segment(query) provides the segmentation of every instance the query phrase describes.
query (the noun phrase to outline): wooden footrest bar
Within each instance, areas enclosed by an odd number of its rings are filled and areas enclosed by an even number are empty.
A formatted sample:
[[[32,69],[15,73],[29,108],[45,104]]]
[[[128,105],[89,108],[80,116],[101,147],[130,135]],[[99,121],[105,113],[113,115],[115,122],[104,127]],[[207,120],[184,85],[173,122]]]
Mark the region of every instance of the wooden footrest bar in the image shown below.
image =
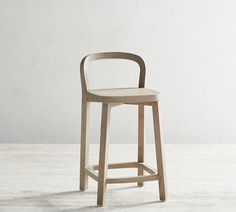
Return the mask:
[[[120,163],[108,164],[108,169],[112,169],[131,168],[141,168],[145,171],[149,173],[149,175],[137,176],[132,177],[114,178],[107,178],[106,180],[106,184],[120,183],[124,183],[141,182],[148,181],[159,180],[159,176],[153,168],[143,163],[135,162],[127,162],[125,163]],[[85,168],[85,170],[90,177],[97,181],[98,181],[98,175],[96,172],[99,168],[98,164],[93,166],[89,166]]]
[[[159,175],[157,174],[150,174],[152,175],[140,176],[132,177],[116,178],[107,178],[106,181],[107,184],[122,183],[126,183],[139,182],[148,181],[159,180]]]
[[[98,176],[96,172],[90,167],[86,167],[88,168],[85,168],[85,170],[90,177],[97,181],[98,181]]]

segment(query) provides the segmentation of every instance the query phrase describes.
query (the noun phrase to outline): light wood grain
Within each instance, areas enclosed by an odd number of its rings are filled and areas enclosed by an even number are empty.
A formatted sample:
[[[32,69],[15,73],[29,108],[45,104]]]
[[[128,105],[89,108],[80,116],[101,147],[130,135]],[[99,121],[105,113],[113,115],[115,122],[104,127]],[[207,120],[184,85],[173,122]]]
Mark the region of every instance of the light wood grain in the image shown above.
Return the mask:
[[[157,172],[154,169],[154,168],[147,164],[140,162],[142,163],[138,162],[124,162],[122,163],[116,163],[108,164],[108,169],[115,169],[132,168],[138,168],[142,169],[151,174],[153,174]],[[89,166],[89,169],[95,170],[99,170],[99,165],[91,165],[93,166]]]
[[[143,163],[139,163],[139,164],[143,170],[151,174],[155,174],[156,172],[156,170],[154,168],[147,164]]]
[[[81,82],[84,94],[88,89],[89,91],[89,86],[87,74],[88,68],[88,63],[95,60],[108,59],[121,59],[130,60],[136,62],[139,66],[140,69],[139,70],[140,72],[138,86],[139,88],[143,88],[145,85],[145,79],[146,69],[145,64],[143,60],[140,56],[131,53],[121,52],[102,52],[104,53],[100,53],[90,54],[84,57],[81,62],[80,66]]]
[[[103,103],[102,108],[101,128],[100,148],[99,162],[98,185],[98,189],[97,204],[100,206],[102,206],[104,201],[104,198],[106,190],[106,182],[107,168],[108,168],[107,164],[107,160],[108,144],[109,143],[108,138],[109,134],[108,132],[109,128],[110,116],[110,108],[109,104]]]
[[[144,161],[144,107],[143,105],[139,105],[138,108],[138,161],[139,163],[143,163]],[[142,176],[144,174],[143,169],[144,168],[140,168],[142,167],[138,168],[138,176]],[[143,186],[143,182],[141,181],[139,181],[138,184],[138,186]]]
[[[85,170],[88,175],[92,178],[98,182],[98,176],[96,172],[91,168],[93,167],[87,166],[89,167],[85,167]]]
[[[157,164],[157,168],[159,176],[160,177],[159,180],[158,185],[159,183],[159,190],[160,200],[165,201],[166,199],[166,191],[165,174],[163,158],[163,153],[161,140],[161,136],[159,120],[159,113],[158,104],[159,103],[155,102],[152,107],[153,115],[154,130],[155,140],[156,156]]]
[[[142,165],[140,163],[136,162],[124,162],[122,163],[116,163],[108,164],[108,169],[113,169],[128,168],[135,168],[142,167]],[[95,165],[91,166],[93,170],[97,170],[99,169],[99,165]]]
[[[81,120],[81,141],[80,160],[80,190],[83,191],[88,188],[88,175],[85,171],[85,168],[88,164],[89,146],[87,137],[88,131],[88,114],[89,104],[86,100],[84,96],[82,97],[82,101]]]
[[[107,178],[106,181],[107,184],[120,183],[128,183],[139,182],[150,181],[157,180],[159,179],[159,175],[157,174],[150,174],[152,175],[140,176],[133,177],[117,178]]]
[[[162,158],[160,137],[158,137],[158,133],[160,133],[159,120],[157,108],[158,92],[154,90],[145,88],[145,80],[146,68],[143,59],[139,56],[134,54],[121,52],[106,52],[102,53],[90,54],[83,58],[80,65],[80,69],[83,101],[82,102],[81,129],[81,149],[80,188],[83,192],[87,187],[88,181],[88,175],[95,180],[98,181],[98,186],[97,203],[99,206],[103,206],[107,183],[122,183],[137,182],[139,186],[143,186],[143,181],[160,180],[159,185],[160,197],[161,201],[165,199],[165,192],[164,183],[165,185],[163,170],[163,162]],[[113,164],[107,164],[108,138],[108,132],[111,108],[123,104],[136,104],[138,107],[138,155],[137,162],[133,162]],[[137,87],[131,88],[120,88],[98,89],[89,90],[89,80],[87,76],[88,67],[90,62],[96,60],[100,60],[102,59],[122,59],[134,61],[139,65],[139,81]],[[88,104],[91,102],[98,102],[102,103],[101,135],[100,140],[99,161],[99,165],[88,166],[88,152],[87,129]],[[148,105],[153,107],[153,113],[155,133],[158,173],[157,173],[151,168],[144,164],[144,105]],[[107,169],[114,169],[116,168],[137,168],[138,176],[135,176],[123,178],[107,179]],[[144,171],[148,172],[150,174],[144,176]],[[98,170],[98,177],[97,175],[94,170]]]
[[[93,102],[97,102],[116,103],[128,103],[147,102],[152,102],[157,101],[158,92],[154,90],[145,88],[113,88],[111,89],[100,89],[88,90],[87,95],[88,101]]]

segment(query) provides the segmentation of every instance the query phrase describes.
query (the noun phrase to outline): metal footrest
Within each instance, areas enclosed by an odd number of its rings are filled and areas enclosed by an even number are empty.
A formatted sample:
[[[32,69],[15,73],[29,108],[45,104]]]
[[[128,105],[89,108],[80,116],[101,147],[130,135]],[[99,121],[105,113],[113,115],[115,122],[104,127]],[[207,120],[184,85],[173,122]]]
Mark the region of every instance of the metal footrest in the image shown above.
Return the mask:
[[[141,182],[148,181],[159,180],[159,176],[153,168],[143,163],[137,162],[129,162],[125,163],[120,163],[108,164],[108,169],[112,169],[131,168],[140,168],[149,173],[149,175],[135,176],[119,178],[108,178],[105,180],[106,184],[123,183]],[[99,166],[97,165],[93,165],[95,166],[89,166],[85,167],[85,170],[90,177],[97,181],[98,181],[98,175],[95,170],[99,170]]]

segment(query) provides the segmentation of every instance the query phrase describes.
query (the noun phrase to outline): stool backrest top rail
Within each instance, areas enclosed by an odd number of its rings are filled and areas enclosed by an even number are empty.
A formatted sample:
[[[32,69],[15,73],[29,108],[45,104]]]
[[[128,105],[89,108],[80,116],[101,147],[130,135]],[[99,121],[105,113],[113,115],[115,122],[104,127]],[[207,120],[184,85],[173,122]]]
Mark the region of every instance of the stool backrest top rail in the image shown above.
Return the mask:
[[[144,88],[145,84],[145,80],[146,68],[144,60],[139,56],[135,54],[124,52],[101,52],[103,53],[98,53],[90,54],[86,56],[81,60],[80,67],[81,83],[82,87],[82,91],[83,95],[87,95],[87,92],[89,87],[88,83],[87,68],[88,63],[92,61],[106,59],[121,59],[130,60],[136,62],[139,66],[140,69],[138,87],[140,88]]]

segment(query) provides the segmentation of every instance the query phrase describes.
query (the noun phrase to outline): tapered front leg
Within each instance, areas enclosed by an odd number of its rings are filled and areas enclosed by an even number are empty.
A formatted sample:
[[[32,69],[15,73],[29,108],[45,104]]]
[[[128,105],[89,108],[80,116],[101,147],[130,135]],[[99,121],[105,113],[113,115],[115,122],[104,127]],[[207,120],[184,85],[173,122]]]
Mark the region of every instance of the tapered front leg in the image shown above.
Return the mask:
[[[157,167],[159,178],[159,192],[160,200],[165,201],[166,199],[166,192],[165,177],[164,166],[164,162],[163,157],[164,159],[163,153],[161,139],[160,128],[159,119],[159,115],[158,102],[154,102],[152,106],[153,116],[154,129],[155,141],[156,157],[157,163]]]
[[[88,157],[89,145],[87,140],[88,122],[88,114],[89,104],[83,97],[82,101],[81,118],[81,137],[80,156],[80,190],[83,191],[88,188],[88,176],[86,172],[85,173],[85,168],[88,164]]]
[[[104,202],[104,198],[106,190],[106,184],[107,166],[107,161],[108,143],[109,145],[108,136],[109,127],[110,117],[110,105],[106,103],[103,103],[102,106],[102,111],[101,126],[100,145],[99,161],[98,184],[97,204],[97,205],[102,206]]]
[[[144,105],[138,105],[138,162],[144,163]],[[144,174],[144,172],[142,168],[138,168],[138,176],[140,176]],[[138,182],[138,186],[143,186],[143,182]]]

